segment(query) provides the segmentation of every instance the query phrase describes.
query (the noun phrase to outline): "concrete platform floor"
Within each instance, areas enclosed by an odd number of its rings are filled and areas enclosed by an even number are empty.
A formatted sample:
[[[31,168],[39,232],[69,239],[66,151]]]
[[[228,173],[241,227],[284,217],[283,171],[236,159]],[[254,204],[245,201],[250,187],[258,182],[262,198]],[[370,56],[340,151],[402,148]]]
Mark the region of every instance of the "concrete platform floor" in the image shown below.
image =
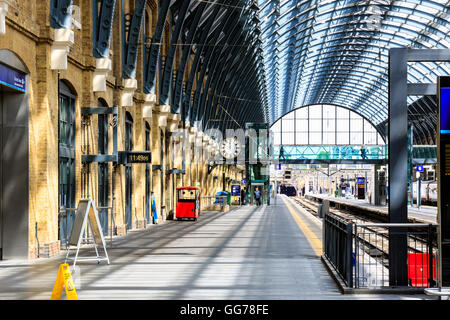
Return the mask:
[[[395,295],[341,295],[312,246],[320,246],[321,226],[315,217],[301,211],[284,196],[279,196],[272,206],[247,206],[234,209],[227,213],[215,212],[203,212],[198,221],[168,221],[164,224],[152,226],[145,230],[133,231],[126,236],[114,239],[113,248],[108,248],[111,264],[91,262],[80,262],[74,276],[79,299],[223,299],[287,299],[291,300],[314,299],[424,299],[424,295],[399,296]],[[55,258],[30,261],[0,261],[0,299],[49,299],[56,277],[59,263],[64,262],[64,255]]]

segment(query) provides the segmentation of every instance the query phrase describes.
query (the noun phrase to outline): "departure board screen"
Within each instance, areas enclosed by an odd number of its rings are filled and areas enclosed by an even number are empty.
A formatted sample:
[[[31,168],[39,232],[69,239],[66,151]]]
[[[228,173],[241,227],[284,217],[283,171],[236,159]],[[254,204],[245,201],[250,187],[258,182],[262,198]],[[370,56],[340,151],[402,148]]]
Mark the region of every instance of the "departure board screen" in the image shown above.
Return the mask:
[[[450,88],[441,88],[440,91],[440,130],[441,134],[450,134]]]

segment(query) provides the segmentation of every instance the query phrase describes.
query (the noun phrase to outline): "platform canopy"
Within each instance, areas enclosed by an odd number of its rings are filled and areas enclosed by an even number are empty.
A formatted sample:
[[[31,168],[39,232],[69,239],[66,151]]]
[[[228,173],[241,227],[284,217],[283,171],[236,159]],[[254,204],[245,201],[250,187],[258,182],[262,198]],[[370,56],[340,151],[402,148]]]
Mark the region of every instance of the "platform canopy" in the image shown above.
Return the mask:
[[[258,0],[261,35],[270,122],[274,122],[282,115],[297,107],[313,104],[334,104],[350,108],[363,116],[376,125],[387,119],[388,89],[388,49],[397,47],[420,48],[450,48],[450,27],[449,2],[420,0],[397,1],[383,0],[367,1],[311,0],[307,1],[289,0]],[[449,64],[437,63],[412,63],[409,67],[409,81],[417,83],[436,83],[436,76],[450,74]],[[429,109],[423,105],[431,106],[431,111],[435,114],[436,108],[433,99],[427,99],[416,104],[412,113],[412,118],[419,119],[424,115],[430,116]],[[429,135],[430,124],[424,124],[417,127],[420,136]],[[421,97],[409,97],[410,105]],[[426,136],[422,141],[429,140]]]
[[[311,0],[302,1],[296,0],[174,0],[160,1],[159,12],[171,19],[171,48],[175,46],[179,52],[172,51],[166,56],[164,74],[171,75],[170,70],[175,74],[173,81],[165,81],[161,87],[160,104],[167,104],[170,96],[172,111],[183,114],[193,123],[197,121],[202,129],[243,127],[245,122],[274,122],[283,115],[296,108],[314,104],[331,104],[346,107],[361,115],[376,126],[381,125],[388,117],[388,52],[390,48],[406,47],[411,48],[450,48],[450,25],[449,4],[447,0],[414,0],[402,1],[380,0],[367,1]],[[429,123],[421,124],[417,121],[417,130],[421,143],[432,141],[430,128],[434,127],[435,99],[431,98],[416,102],[423,97],[411,96],[408,104],[417,103],[410,114],[416,120],[431,114],[433,119]],[[450,66],[444,63],[411,63],[409,67],[409,81],[416,83],[435,83],[438,75],[450,74]],[[182,64],[179,70],[172,70],[173,58],[181,55]],[[185,74],[186,60],[191,67],[189,74]],[[163,10],[169,2],[169,11]],[[166,23],[162,18],[158,23]]]

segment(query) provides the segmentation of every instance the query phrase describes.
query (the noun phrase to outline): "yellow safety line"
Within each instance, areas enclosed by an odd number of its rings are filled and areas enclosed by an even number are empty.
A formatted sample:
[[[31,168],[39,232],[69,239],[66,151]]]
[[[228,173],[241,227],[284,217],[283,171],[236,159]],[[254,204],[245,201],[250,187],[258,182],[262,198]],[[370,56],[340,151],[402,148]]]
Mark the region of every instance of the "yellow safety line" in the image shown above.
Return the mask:
[[[283,201],[286,205],[292,216],[300,229],[303,233],[307,239],[310,245],[315,252],[319,258],[322,254],[322,242],[311,230],[300,217],[296,211],[292,208],[286,200],[282,197]]]

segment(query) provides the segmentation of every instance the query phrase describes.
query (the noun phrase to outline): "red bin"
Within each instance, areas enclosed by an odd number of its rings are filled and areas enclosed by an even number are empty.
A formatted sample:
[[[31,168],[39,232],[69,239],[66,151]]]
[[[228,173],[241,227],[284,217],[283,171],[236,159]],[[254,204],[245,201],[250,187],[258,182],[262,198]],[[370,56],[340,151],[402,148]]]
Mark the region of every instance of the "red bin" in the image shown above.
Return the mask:
[[[412,286],[423,287],[428,287],[428,253],[408,253],[408,278],[410,281]],[[436,277],[436,263],[435,258],[433,253],[432,261],[433,271],[433,279],[437,278]]]
[[[199,217],[200,209],[200,191],[195,187],[178,187],[177,190],[177,201],[176,212],[175,212],[177,220],[184,218],[189,218],[195,220]]]

